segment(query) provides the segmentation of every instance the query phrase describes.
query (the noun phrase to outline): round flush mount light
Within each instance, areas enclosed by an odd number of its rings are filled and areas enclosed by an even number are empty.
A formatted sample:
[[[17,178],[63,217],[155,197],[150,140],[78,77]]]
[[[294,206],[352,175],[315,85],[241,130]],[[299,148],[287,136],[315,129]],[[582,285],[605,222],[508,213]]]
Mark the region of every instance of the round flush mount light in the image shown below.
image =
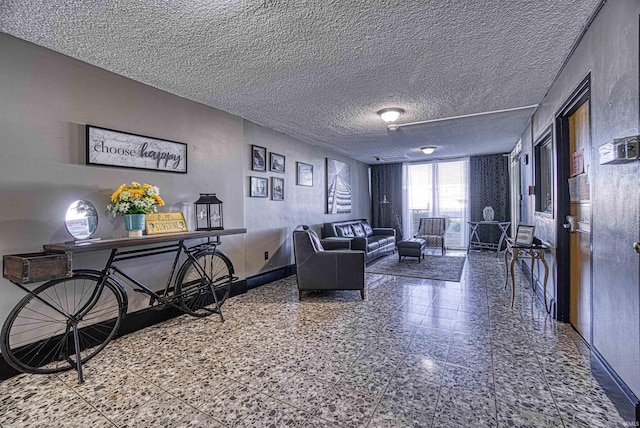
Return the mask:
[[[377,114],[381,117],[384,122],[390,123],[394,122],[405,112],[402,108],[386,108],[378,111]]]
[[[434,146],[426,146],[419,149],[425,154],[428,155],[434,153],[434,152],[436,149],[436,147]]]

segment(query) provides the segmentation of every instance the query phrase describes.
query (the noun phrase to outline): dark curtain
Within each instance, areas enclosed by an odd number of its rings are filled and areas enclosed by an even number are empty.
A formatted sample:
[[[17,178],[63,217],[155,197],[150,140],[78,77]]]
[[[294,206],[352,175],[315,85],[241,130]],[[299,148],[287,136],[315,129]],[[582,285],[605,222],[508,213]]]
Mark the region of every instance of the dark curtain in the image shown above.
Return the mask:
[[[391,227],[395,229],[398,241],[402,239],[402,164],[383,164],[371,166],[371,177],[372,213],[371,218],[373,227]],[[388,204],[380,204],[385,196],[389,202]]]
[[[483,208],[490,205],[495,212],[494,221],[510,221],[510,205],[509,157],[502,154],[476,156],[470,157],[470,221],[483,221]],[[478,229],[481,241],[486,242],[498,243],[500,232],[497,226],[480,225]]]

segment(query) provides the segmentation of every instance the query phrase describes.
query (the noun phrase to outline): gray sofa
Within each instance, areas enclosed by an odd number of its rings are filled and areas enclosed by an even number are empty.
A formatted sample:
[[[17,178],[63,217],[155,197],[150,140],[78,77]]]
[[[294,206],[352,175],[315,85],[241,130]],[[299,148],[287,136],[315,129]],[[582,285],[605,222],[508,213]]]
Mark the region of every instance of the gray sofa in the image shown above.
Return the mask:
[[[301,301],[303,291],[333,290],[359,290],[362,298],[365,299],[365,255],[363,251],[349,250],[349,241],[332,240],[326,241],[320,240],[317,234],[306,226],[299,226],[293,233],[295,262],[299,295]]]
[[[366,261],[368,262],[384,255],[395,253],[396,241],[396,234],[394,228],[372,228],[366,219],[359,219],[347,221],[324,223],[323,228],[323,238],[346,238],[351,240],[351,249],[364,251],[366,254]]]

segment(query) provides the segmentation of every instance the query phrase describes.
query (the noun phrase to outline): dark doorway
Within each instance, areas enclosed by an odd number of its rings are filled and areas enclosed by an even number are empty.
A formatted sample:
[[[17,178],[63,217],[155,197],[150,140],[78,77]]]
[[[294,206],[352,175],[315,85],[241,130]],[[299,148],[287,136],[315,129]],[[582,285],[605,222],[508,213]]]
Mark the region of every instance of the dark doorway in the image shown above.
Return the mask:
[[[589,344],[591,332],[591,208],[589,178],[589,166],[591,162],[590,111],[590,76],[586,77],[576,89],[556,115],[557,169],[557,180],[556,184],[557,198],[556,224],[557,236],[557,318],[562,321],[571,323]]]

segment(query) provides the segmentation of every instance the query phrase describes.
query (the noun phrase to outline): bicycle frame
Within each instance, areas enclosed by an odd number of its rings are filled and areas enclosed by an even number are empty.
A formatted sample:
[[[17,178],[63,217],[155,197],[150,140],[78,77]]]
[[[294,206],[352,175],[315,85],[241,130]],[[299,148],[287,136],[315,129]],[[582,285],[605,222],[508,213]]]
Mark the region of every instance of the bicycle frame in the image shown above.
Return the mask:
[[[188,247],[184,243],[183,239],[174,244],[155,246],[149,248],[119,252],[117,248],[113,248],[109,257],[102,271],[88,270],[78,270],[73,272],[94,275],[99,282],[97,287],[92,290],[91,295],[85,304],[80,308],[76,314],[66,314],[21,284],[14,283],[36,299],[61,315],[68,320],[64,335],[72,334],[74,338],[76,361],[71,360],[67,354],[66,359],[76,370],[78,374],[78,383],[83,383],[83,378],[80,343],[78,326],[84,317],[98,301],[108,281],[115,285],[120,292],[124,307],[128,307],[128,299],[126,291],[113,274],[121,276],[136,286],[133,290],[147,294],[150,298],[149,306],[154,306],[155,300],[183,311],[183,309],[178,305],[181,295],[170,295],[176,288],[171,284],[176,275],[176,268],[182,254],[193,261],[193,265],[205,279],[211,283],[213,279],[208,276],[205,268],[201,266],[194,254],[212,248],[215,255],[219,242],[213,242],[209,241]],[[176,252],[164,289],[159,293],[151,289],[113,263],[126,260],[148,257],[172,252]],[[212,293],[221,321],[224,321],[219,302],[214,289]]]
[[[216,252],[218,243],[209,242],[188,247],[184,243],[184,241],[180,241],[176,244],[173,244],[153,247],[149,248],[119,252],[117,248],[113,249],[109,258],[101,274],[102,279],[100,284],[99,291],[96,296],[96,302],[107,280],[115,273],[123,277],[131,283],[135,285],[134,291],[143,292],[150,296],[149,306],[153,306],[156,301],[169,305],[177,309],[182,310],[176,303],[181,296],[171,295],[171,291],[175,290],[175,284],[172,288],[172,282],[175,278],[177,266],[181,255],[184,254],[195,263],[193,264],[208,281],[213,281],[207,276],[206,271],[198,262],[194,254],[206,249],[213,249],[214,253]],[[159,293],[151,289],[116,265],[114,263],[121,261],[146,257],[173,252],[176,252],[164,289]],[[95,301],[90,300],[81,315],[91,308]],[[218,307],[219,315],[224,322],[215,293],[213,293],[215,302]]]

